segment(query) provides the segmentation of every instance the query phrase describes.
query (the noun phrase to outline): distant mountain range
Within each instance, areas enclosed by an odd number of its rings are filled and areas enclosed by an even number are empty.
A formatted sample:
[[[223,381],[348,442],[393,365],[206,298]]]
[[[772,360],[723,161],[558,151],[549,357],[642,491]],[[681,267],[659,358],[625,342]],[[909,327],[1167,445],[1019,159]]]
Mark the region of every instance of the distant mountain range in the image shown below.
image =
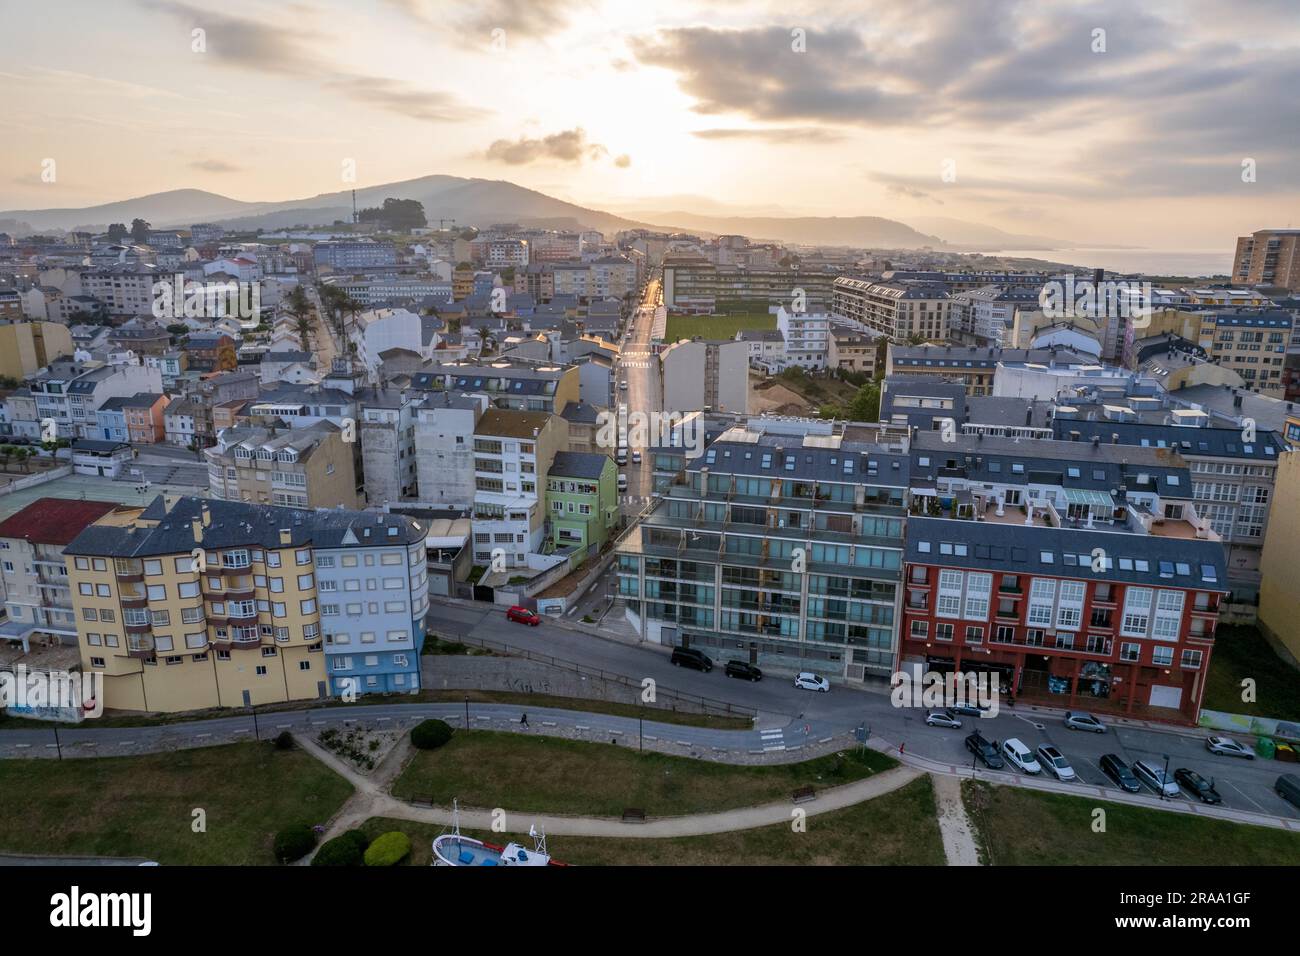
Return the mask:
[[[590,228],[609,233],[639,227],[708,234],[742,234],[753,239],[816,245],[911,249],[930,246],[958,252],[1007,248],[1064,248],[1068,242],[1014,234],[958,220],[932,217],[914,220],[914,225],[876,216],[820,217],[778,216],[741,216],[677,210],[636,210],[635,219],[566,202],[507,181],[436,175],[355,190],[357,208],[380,206],[386,197],[421,201],[432,226],[441,218],[454,220],[457,225],[482,227],[510,222],[533,227],[561,229]],[[103,231],[113,222],[129,225],[136,216],[148,220],[154,228],[187,228],[195,222],[214,222],[234,230],[273,230],[296,226],[326,226],[351,219],[353,198],[349,190],[282,202],[245,202],[203,190],[179,189],[91,207],[0,211],[0,227],[6,231],[76,230]],[[711,204],[711,210],[726,210],[722,204]]]

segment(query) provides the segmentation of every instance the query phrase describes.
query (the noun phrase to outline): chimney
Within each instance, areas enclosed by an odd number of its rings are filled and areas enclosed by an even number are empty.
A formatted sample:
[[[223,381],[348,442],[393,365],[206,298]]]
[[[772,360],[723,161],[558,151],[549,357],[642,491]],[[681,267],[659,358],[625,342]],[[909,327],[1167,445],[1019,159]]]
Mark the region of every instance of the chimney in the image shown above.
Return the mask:
[[[1031,426],[1032,423],[1033,407],[1032,405],[1027,405],[1026,409],[1025,424],[1027,426]]]
[[[211,515],[209,506],[205,501],[201,507],[202,523],[203,527],[209,527],[211,524]]]
[[[290,528],[279,528],[279,541],[282,546],[287,546],[291,544],[292,538],[292,533]]]
[[[201,544],[203,537],[202,524],[198,519],[194,519],[191,523],[192,525],[193,537],[196,544]]]
[[[1100,435],[1094,435],[1092,439],[1092,443],[1094,448],[1099,447],[1100,441]]]

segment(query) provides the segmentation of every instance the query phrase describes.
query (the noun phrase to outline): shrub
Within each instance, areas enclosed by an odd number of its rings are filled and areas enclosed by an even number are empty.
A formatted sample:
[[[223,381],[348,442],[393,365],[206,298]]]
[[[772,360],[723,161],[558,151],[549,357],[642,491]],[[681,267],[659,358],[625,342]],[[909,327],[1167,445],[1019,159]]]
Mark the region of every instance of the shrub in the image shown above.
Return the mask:
[[[369,867],[393,866],[399,863],[409,855],[411,848],[410,839],[406,834],[400,831],[392,831],[378,836],[364,853],[364,864]]]
[[[283,731],[274,738],[274,745],[277,750],[289,750],[294,748],[294,741],[292,735],[289,731]]]
[[[294,824],[278,832],[274,840],[274,854],[277,861],[286,864],[300,859],[311,851],[316,843],[316,834],[310,825],[302,824]]]
[[[419,749],[428,750],[436,749],[444,745],[452,738],[453,730],[444,720],[430,719],[419,723],[411,732],[411,740],[413,745]]]
[[[311,861],[313,866],[362,866],[368,840],[363,832],[358,830],[351,830],[324,843]]]

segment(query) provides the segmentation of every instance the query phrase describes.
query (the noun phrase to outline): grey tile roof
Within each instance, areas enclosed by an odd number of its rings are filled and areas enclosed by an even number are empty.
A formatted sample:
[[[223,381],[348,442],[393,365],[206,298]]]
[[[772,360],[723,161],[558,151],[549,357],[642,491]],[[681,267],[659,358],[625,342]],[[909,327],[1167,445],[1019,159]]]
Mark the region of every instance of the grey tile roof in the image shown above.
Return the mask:
[[[1027,574],[1113,582],[1153,587],[1179,587],[1226,592],[1227,570],[1222,542],[1080,529],[1070,529],[912,516],[906,522],[904,560],[909,563],[1017,574]],[[1092,571],[1092,551],[1100,547],[1112,566],[1098,572]]]
[[[1093,421],[1057,417],[1051,425],[1057,438],[1068,438],[1071,431],[1078,431],[1085,443],[1098,436],[1104,446],[1111,442],[1113,435],[1118,435],[1120,446],[1142,446],[1156,448],[1176,448],[1183,456],[1240,458],[1275,461],[1285,445],[1277,434],[1271,431],[1258,431],[1254,443],[1243,442],[1241,428],[1188,427],[1131,422]]]
[[[612,466],[612,459],[605,455],[592,453],[560,452],[555,455],[549,472],[549,476],[580,478],[598,480],[607,466]]]
[[[241,547],[281,548],[311,546],[316,548],[377,547],[415,544],[423,539],[427,526],[407,517],[334,509],[306,510],[187,497],[179,499],[169,512],[162,496],[158,497],[144,510],[141,519],[160,522],[154,527],[123,527],[92,525],[83,531],[64,549],[66,554],[114,557],[136,557],[188,553],[196,546],[191,522],[202,517],[202,506],[207,505],[212,522],[204,528],[201,546],[208,550]],[[280,544],[280,528],[290,532],[290,545]],[[397,534],[389,535],[389,528],[397,528]]]

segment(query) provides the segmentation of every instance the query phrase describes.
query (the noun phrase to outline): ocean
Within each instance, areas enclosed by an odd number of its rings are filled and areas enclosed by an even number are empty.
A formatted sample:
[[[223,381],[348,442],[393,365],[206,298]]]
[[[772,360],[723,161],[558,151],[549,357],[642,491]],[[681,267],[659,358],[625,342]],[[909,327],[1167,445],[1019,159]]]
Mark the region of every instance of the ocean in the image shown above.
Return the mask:
[[[1139,248],[1129,249],[1077,248],[1052,250],[1000,250],[997,255],[1042,259],[1086,267],[1090,269],[1101,268],[1127,274],[1132,273],[1200,277],[1230,275],[1233,248],[1211,251],[1161,251]]]

